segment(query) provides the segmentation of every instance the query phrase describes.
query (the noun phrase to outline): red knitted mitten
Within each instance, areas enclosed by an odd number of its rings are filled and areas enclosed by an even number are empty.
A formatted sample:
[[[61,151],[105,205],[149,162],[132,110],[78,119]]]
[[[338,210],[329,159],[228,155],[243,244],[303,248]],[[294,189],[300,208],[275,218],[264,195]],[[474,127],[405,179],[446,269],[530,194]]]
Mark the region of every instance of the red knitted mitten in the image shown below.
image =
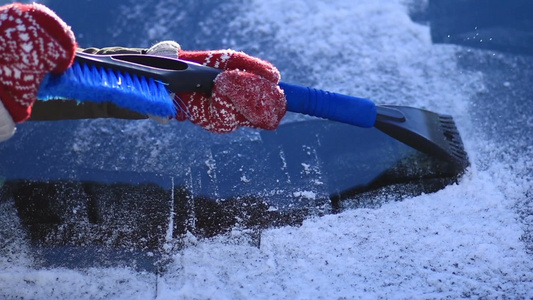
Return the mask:
[[[210,131],[220,133],[230,132],[242,126],[267,129],[271,130],[277,128],[286,111],[286,100],[283,92],[279,87],[280,73],[272,64],[241,52],[230,50],[204,51],[187,51],[179,50],[179,58],[199,63],[205,65],[226,70],[217,76],[214,82],[213,92],[210,96],[199,93],[179,93],[177,120],[183,120],[188,119],[192,122],[201,126]]]
[[[40,83],[45,75],[50,72],[55,73],[64,72],[70,65],[74,58],[76,46],[74,35],[70,28],[53,12],[41,4],[25,4],[16,3],[0,7],[0,98],[15,123],[25,121],[31,114],[31,106],[35,102]]]

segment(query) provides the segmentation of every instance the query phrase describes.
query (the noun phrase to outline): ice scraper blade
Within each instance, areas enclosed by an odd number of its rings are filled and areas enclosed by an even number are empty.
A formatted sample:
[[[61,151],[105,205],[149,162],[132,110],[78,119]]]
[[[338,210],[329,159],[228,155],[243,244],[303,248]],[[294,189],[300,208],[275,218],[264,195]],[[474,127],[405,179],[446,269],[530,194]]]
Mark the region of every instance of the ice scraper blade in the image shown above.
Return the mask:
[[[442,160],[450,162],[460,168],[465,168],[469,164],[467,155],[460,135],[452,116],[439,114],[431,111],[405,106],[384,105],[382,106],[377,106],[377,117],[374,127],[394,138],[420,151],[431,155]]]

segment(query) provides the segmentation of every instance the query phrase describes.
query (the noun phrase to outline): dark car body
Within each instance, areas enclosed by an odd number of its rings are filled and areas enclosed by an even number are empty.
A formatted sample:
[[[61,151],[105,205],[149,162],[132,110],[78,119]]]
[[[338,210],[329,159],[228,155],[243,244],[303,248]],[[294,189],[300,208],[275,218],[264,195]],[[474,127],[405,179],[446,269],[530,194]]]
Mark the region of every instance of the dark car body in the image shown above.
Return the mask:
[[[16,212],[12,223],[20,223],[40,264],[73,267],[125,264],[151,270],[157,267],[168,247],[180,247],[179,239],[189,233],[201,237],[209,237],[236,229],[248,230],[252,236],[263,228],[299,224],[306,218],[337,212],[345,208],[376,207],[385,201],[400,200],[404,197],[434,192],[455,182],[464,170],[419,152],[374,129],[363,129],[323,120],[294,118],[275,131],[262,131],[246,129],[224,136],[211,134],[186,122],[161,125],[149,120],[102,120],[84,121],[30,122],[20,125],[14,138],[0,145],[0,206],[6,210],[11,206]],[[523,14],[532,6],[526,1],[514,1],[502,12],[516,15],[516,23],[508,24],[492,16],[499,7],[496,1],[433,1],[422,15],[430,23],[434,43],[458,43],[468,48],[473,46],[528,55],[532,53],[531,35],[531,16]],[[86,32],[83,42],[90,43],[91,34],[95,35],[94,43],[101,42],[94,25],[83,27],[82,20],[69,16],[69,1],[57,1],[51,6],[80,32]],[[465,51],[462,60],[468,68],[477,68],[475,60],[485,56]],[[492,35],[504,31],[508,40],[488,41],[482,34]],[[532,92],[530,88],[520,90],[526,94]],[[531,71],[526,70],[526,78],[531,78]],[[478,118],[492,117],[479,113]],[[494,87],[495,94],[504,92]],[[517,110],[527,107],[518,105]]]

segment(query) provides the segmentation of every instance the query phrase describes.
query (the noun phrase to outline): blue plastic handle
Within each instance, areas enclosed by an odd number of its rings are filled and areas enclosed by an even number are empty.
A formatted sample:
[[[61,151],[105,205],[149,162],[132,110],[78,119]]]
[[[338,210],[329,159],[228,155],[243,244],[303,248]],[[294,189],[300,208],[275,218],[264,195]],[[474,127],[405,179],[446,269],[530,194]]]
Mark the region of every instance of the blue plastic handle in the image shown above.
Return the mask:
[[[350,124],[361,127],[369,128],[374,126],[377,116],[376,106],[371,100],[339,94],[317,89],[290,84],[282,82],[279,85],[284,91],[287,101],[287,110],[293,112],[301,113],[309,115]]]

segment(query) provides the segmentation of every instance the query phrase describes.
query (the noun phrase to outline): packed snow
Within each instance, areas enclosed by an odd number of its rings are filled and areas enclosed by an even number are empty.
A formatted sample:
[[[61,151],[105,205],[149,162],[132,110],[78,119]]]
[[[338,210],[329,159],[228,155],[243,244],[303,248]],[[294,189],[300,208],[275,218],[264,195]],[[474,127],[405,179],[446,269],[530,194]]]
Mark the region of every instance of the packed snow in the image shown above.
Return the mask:
[[[530,136],[522,136],[520,143],[497,136],[499,131],[486,121],[472,118],[474,107],[471,98],[487,91],[483,73],[459,68],[458,61],[459,46],[431,44],[429,26],[413,22],[409,16],[409,7],[426,5],[424,1],[390,0],[352,0],[314,1],[256,0],[242,5],[236,18],[226,26],[229,33],[219,47],[229,46],[270,60],[278,66],[286,81],[369,98],[379,103],[410,105],[453,115],[464,140],[472,165],[458,183],[437,192],[388,203],[376,209],[347,210],[338,214],[310,218],[298,227],[271,228],[262,232],[260,248],[251,244],[245,232],[236,229],[229,234],[201,241],[191,235],[186,238],[187,248],[171,253],[172,259],[164,273],[156,274],[126,268],[54,269],[33,269],[32,259],[21,238],[20,247],[0,259],[0,298],[49,299],[293,299],[422,299],[493,298],[533,299],[533,265],[531,240],[524,238],[531,230],[533,136],[531,132],[532,114],[517,117],[528,125]],[[169,33],[163,30],[168,19],[161,19],[159,23],[150,25],[149,36],[156,37],[160,28],[162,38],[169,38]],[[91,146],[80,139],[75,144],[79,152]],[[500,84],[511,89],[514,82],[503,79]],[[297,196],[311,198],[316,195],[303,191]],[[214,22],[206,22],[202,30],[209,31]],[[130,12],[143,10],[132,4]],[[494,54],[494,59],[506,60],[499,54]],[[171,1],[160,1],[160,6],[169,5]],[[17,224],[10,224],[14,230],[21,230]]]

